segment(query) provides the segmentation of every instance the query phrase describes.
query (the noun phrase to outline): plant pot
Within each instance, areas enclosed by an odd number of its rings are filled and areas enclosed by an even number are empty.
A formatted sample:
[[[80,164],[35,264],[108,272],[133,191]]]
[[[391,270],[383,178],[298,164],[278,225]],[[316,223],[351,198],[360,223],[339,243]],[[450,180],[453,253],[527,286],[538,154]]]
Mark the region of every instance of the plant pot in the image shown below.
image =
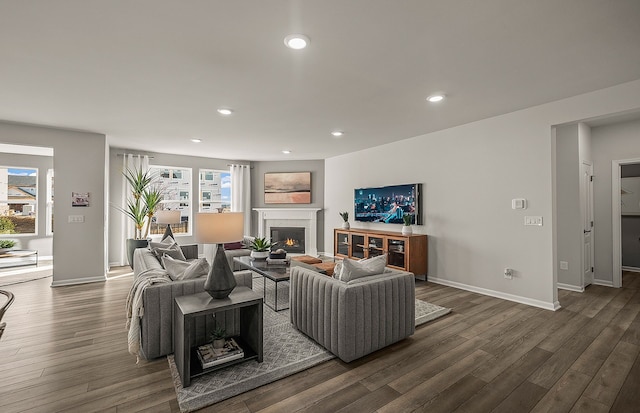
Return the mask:
[[[214,339],[213,342],[213,347],[218,349],[219,348],[223,348],[225,343],[225,339],[224,338],[222,339]]]
[[[251,255],[250,253],[251,258],[259,260],[266,259],[269,255],[269,251],[251,251]]]
[[[0,248],[0,254],[4,254],[12,250],[13,248],[13,247],[11,248]]]
[[[411,235],[412,233],[412,228],[411,226],[407,226],[403,225],[401,233],[404,235]]]
[[[344,221],[342,225],[342,229],[350,229],[350,225],[348,221]]]
[[[139,240],[137,239],[127,239],[127,256],[130,267],[133,269],[133,254],[136,248],[144,248],[148,247],[148,240],[146,239]]]

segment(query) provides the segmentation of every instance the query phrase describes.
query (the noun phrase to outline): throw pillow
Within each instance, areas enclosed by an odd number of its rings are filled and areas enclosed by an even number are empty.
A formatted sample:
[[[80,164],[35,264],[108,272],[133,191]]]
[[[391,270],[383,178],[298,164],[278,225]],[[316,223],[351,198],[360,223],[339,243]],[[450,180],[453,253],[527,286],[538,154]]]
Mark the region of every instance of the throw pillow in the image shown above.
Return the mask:
[[[227,250],[233,250],[245,248],[243,242],[239,241],[238,242],[226,243],[224,245],[224,249]]]
[[[359,278],[367,276],[379,274],[383,272],[386,266],[386,253],[375,257],[363,260],[357,261],[345,258],[342,263],[342,267],[340,273],[340,280],[346,282]]]
[[[167,255],[163,255],[162,260],[163,264],[169,276],[173,281],[197,278],[207,275],[209,271],[209,265],[204,257],[190,262],[178,260]]]
[[[174,240],[172,237],[168,237],[160,242],[150,242],[149,247],[158,260],[162,263],[161,259],[164,255],[168,255],[178,260],[187,261],[180,247]]]

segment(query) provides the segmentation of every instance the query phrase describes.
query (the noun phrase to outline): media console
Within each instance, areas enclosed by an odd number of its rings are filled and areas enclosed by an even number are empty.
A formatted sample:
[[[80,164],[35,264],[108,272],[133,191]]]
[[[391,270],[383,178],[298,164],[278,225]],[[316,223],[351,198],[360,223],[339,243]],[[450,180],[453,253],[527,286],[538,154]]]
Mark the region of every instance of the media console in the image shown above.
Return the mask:
[[[422,276],[426,278],[428,266],[428,246],[427,235],[419,234],[404,235],[399,232],[358,229],[336,229],[334,231],[334,256],[344,258],[361,259],[373,257],[388,252],[387,266],[393,268],[411,272],[418,276]]]

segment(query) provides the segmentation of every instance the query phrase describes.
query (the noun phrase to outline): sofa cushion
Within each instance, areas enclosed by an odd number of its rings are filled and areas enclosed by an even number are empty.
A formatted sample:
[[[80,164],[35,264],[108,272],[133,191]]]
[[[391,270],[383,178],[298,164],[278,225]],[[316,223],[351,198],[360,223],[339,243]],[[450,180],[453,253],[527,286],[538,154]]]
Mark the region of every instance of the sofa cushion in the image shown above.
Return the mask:
[[[161,258],[165,255],[167,255],[175,259],[186,261],[186,259],[179,245],[175,241],[172,237],[168,237],[159,242],[153,242],[153,241],[149,243],[149,248],[160,262],[162,262]]]
[[[386,265],[387,256],[384,254],[375,257],[358,261],[347,258],[344,259],[341,267],[339,279],[344,282],[348,282],[363,277],[379,274],[384,272]]]
[[[163,265],[171,279],[175,281],[178,280],[183,280],[196,278],[207,275],[209,271],[209,265],[204,257],[189,262],[175,259],[165,254],[162,258]]]

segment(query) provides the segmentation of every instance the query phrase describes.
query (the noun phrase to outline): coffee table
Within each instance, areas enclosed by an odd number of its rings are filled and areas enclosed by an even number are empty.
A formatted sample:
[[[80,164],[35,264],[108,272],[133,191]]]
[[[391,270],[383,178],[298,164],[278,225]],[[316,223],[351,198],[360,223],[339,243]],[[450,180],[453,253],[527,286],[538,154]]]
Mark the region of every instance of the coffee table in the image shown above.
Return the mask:
[[[293,260],[286,264],[271,264],[264,260],[255,260],[248,256],[242,256],[240,257],[234,257],[234,261],[238,262],[242,267],[264,276],[263,299],[265,304],[275,311],[280,311],[290,308],[288,307],[278,309],[278,283],[290,280],[290,268],[295,267],[302,267],[323,274],[327,272],[307,264]],[[267,279],[274,283],[275,293],[274,306],[270,305],[266,298],[266,289]]]

